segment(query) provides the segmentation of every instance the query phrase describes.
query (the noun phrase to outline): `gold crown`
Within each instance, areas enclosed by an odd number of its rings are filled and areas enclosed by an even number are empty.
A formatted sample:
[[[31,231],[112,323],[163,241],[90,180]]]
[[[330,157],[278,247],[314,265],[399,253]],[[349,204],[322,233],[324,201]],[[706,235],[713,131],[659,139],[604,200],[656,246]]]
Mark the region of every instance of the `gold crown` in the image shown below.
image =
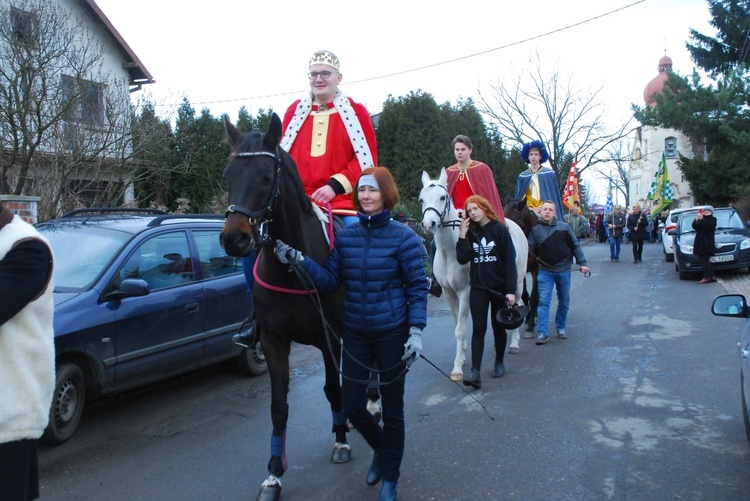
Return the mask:
[[[337,71],[339,71],[339,60],[337,56],[333,53],[329,51],[322,50],[314,53],[310,59],[309,66],[316,64],[324,64],[333,67]]]

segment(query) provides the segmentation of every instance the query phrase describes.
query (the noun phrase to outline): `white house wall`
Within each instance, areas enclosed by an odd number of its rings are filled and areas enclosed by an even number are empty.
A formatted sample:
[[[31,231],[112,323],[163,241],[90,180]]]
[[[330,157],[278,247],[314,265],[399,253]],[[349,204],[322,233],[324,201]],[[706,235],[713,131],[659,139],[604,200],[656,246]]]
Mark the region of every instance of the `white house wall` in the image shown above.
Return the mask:
[[[631,140],[631,159],[629,173],[630,204],[638,203],[649,208],[653,203],[647,197],[663,154],[665,150],[665,140],[669,137],[675,137],[677,141],[677,152],[691,159],[693,149],[689,139],[678,131],[671,129],[649,127],[643,126],[638,139],[638,132],[634,133]],[[667,165],[670,181],[674,194],[672,207],[693,207],[693,200],[688,183],[683,180],[682,173],[677,164],[679,157],[667,157]]]

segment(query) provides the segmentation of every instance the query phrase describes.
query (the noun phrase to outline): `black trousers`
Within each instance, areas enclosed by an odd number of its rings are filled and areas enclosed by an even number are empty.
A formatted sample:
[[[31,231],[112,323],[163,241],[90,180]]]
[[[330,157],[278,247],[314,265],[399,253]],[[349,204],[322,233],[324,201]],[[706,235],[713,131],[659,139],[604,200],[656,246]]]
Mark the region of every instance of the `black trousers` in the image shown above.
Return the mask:
[[[703,271],[703,278],[710,279],[716,278],[715,277],[712,266],[710,260],[711,256],[707,254],[700,254],[699,256]]]
[[[0,444],[0,500],[7,501],[25,501],[39,498],[39,482],[38,469],[37,440],[26,439]]]
[[[489,307],[495,347],[495,362],[503,362],[507,341],[507,333],[505,329],[496,319],[497,312],[505,305],[506,297],[489,293],[489,291],[472,287],[470,291],[470,310],[473,323],[471,345],[471,353],[472,369],[481,369],[487,325],[488,309]]]
[[[642,251],[643,253],[644,240],[632,240],[634,261],[641,261]]]

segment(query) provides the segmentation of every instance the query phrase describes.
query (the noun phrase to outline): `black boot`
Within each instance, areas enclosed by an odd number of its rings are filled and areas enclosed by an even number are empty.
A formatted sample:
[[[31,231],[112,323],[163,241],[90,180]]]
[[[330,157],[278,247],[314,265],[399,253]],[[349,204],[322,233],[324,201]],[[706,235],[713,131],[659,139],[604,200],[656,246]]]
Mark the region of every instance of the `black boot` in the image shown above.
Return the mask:
[[[371,486],[375,485],[382,480],[382,471],[380,455],[376,451],[373,456],[373,459],[369,470],[366,479],[367,484]]]
[[[492,375],[493,378],[498,378],[503,376],[505,372],[505,370],[503,362],[501,360],[500,362],[496,361]]]
[[[383,482],[379,496],[378,501],[395,501],[397,496],[396,491],[397,486],[396,482],[384,481]]]
[[[250,348],[256,345],[259,340],[258,336],[259,332],[259,327],[254,314],[254,308],[250,311],[250,316],[244,321],[240,327],[240,332],[232,337],[232,341],[236,344],[245,348]]]
[[[481,389],[481,382],[480,373],[479,369],[472,369],[471,374],[469,378],[464,380],[463,382],[465,386],[470,386],[476,389]]]

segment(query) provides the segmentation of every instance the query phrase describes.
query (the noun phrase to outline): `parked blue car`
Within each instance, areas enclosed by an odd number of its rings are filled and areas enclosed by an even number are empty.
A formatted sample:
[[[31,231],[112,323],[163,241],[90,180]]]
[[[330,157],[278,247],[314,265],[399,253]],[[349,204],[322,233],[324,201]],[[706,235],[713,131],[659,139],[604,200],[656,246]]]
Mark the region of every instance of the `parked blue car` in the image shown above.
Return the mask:
[[[268,371],[259,343],[247,350],[233,343],[232,336],[244,328],[250,305],[250,299],[239,258],[228,257],[218,242],[224,218],[218,215],[169,215],[161,211],[122,209],[86,209],[38,224],[36,228],[50,241],[54,256],[55,313],[54,320],[57,378],[50,418],[44,437],[47,442],[60,443],[69,439],[78,428],[86,400],[141,386],[236,357],[243,372],[258,375]]]
[[[719,295],[714,301],[712,305],[712,314],[719,316],[723,316],[734,317],[743,319],[740,325],[737,335],[737,342],[740,358],[740,375],[741,397],[742,415],[747,439],[750,443],[750,415],[748,412],[748,402],[750,402],[750,360],[750,308],[745,297],[739,294]]]

